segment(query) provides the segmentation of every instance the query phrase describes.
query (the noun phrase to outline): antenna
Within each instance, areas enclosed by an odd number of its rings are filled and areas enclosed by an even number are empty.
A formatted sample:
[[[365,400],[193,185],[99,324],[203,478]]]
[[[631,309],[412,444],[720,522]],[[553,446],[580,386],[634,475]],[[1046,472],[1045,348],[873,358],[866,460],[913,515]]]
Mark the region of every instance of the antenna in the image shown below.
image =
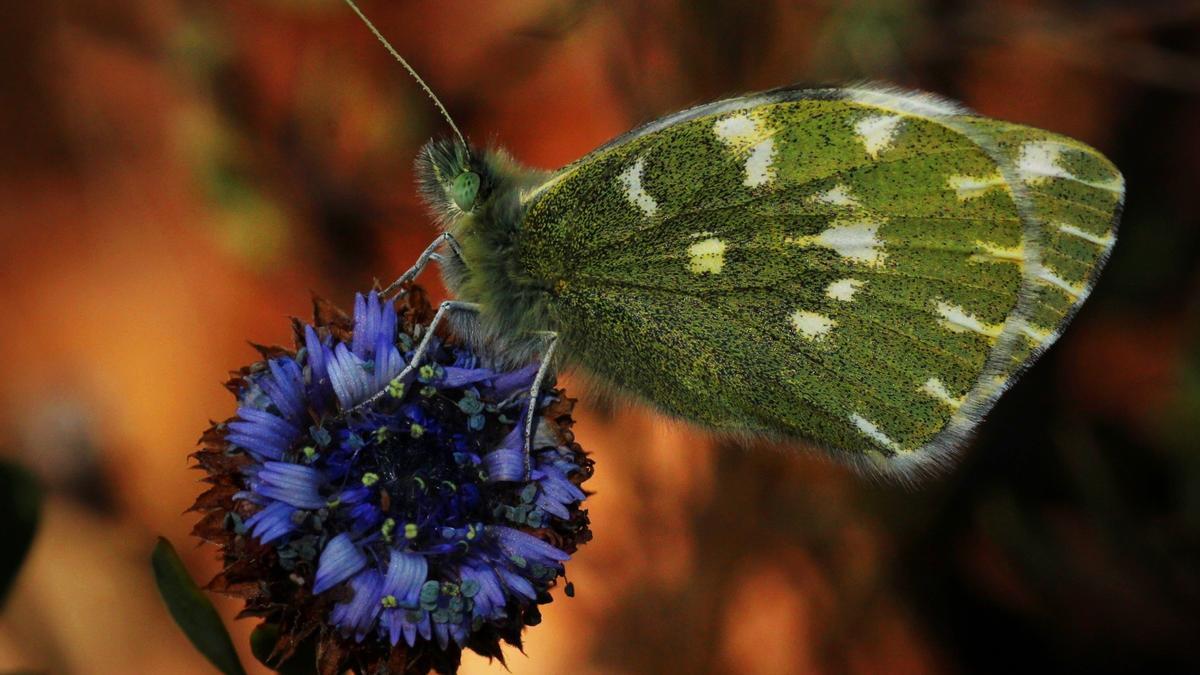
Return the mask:
[[[345,0],[346,4],[351,8],[392,55],[407,71],[422,88],[426,92],[466,149],[469,157],[470,149],[463,135],[442,103],[432,90],[400,54],[396,50],[362,11],[353,0]]]

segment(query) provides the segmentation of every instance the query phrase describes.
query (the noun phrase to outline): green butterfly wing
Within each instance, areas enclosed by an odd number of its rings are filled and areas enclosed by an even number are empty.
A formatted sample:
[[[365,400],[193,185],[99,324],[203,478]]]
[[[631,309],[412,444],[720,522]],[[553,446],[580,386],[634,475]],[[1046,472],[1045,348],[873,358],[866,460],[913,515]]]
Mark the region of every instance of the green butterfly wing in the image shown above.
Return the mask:
[[[935,466],[959,446],[1006,386],[1052,341],[1086,296],[1113,243],[1124,188],[1120,174],[1103,156],[1083,144],[1048,132],[980,117],[937,98],[873,87],[825,90],[783,90],[710,104],[664,118],[604,146],[521,197],[527,206],[516,256],[554,291],[548,307],[573,360],[603,382],[637,395],[666,412],[717,430],[809,440],[866,464],[905,473]]]

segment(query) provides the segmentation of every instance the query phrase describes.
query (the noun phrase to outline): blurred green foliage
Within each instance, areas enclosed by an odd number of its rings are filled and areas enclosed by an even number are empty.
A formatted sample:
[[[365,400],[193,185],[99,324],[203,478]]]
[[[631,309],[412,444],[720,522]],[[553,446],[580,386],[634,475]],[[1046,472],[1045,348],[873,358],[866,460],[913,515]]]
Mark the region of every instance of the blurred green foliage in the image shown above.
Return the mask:
[[[30,472],[11,462],[0,461],[0,543],[0,597],[0,607],[2,607],[26,557],[33,543],[40,518],[42,497],[41,490],[36,479]]]
[[[159,592],[176,623],[196,648],[224,675],[245,675],[245,671],[239,659],[230,637],[219,615],[206,594],[196,585],[174,548],[165,538],[160,537],[154,549],[151,560],[155,579]]]

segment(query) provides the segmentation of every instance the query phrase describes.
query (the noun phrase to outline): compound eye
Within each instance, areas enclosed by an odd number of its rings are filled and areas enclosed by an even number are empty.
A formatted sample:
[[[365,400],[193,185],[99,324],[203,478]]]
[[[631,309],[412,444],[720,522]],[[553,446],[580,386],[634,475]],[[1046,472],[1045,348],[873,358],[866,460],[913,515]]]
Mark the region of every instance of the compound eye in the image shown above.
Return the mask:
[[[455,178],[450,188],[450,198],[461,211],[470,211],[474,205],[480,184],[480,176],[473,172],[468,171],[460,174]]]

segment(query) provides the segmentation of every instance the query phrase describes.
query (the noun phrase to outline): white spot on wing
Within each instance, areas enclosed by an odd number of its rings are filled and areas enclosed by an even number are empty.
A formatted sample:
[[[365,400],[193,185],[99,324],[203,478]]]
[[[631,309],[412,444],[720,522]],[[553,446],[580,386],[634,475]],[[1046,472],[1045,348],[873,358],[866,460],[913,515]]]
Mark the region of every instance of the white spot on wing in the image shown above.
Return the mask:
[[[1002,175],[997,173],[990,176],[977,176],[955,175],[949,177],[947,183],[949,188],[955,191],[959,200],[975,199],[982,196],[991,189],[1000,188],[1007,189],[1007,185]]]
[[[877,425],[857,413],[852,413],[849,419],[862,434],[891,450],[898,452],[902,450],[898,443],[891,439],[879,429]]]
[[[1074,285],[1059,276],[1052,270],[1048,267],[1044,266],[1038,271],[1037,278],[1042,281],[1058,288],[1066,293],[1074,299],[1081,301],[1085,298],[1088,293],[1088,289],[1081,285]]]
[[[945,404],[953,409],[957,410],[966,401],[965,397],[953,397],[937,377],[930,377],[922,386],[920,390]]]
[[[996,261],[1023,264],[1027,256],[1023,242],[1013,247],[1005,247],[985,241],[977,240],[974,245],[982,252],[971,255],[971,260]]]
[[[833,282],[826,288],[826,294],[829,298],[845,302],[851,302],[855,294],[862,286],[864,282],[860,280],[852,278],[844,278]]]
[[[1056,177],[1074,179],[1074,175],[1070,173],[1057,164],[1062,151],[1062,146],[1056,143],[1030,141],[1022,145],[1017,163],[1018,170],[1024,179]]]
[[[1031,324],[1026,320],[1019,318],[1012,319],[1012,321],[1021,334],[1025,335],[1035,346],[1048,346],[1058,339],[1058,335],[1057,331],[1042,328]]]
[[[810,340],[815,340],[829,333],[836,324],[833,320],[823,315],[813,312],[802,310],[796,310],[790,317],[791,322],[796,331],[803,337]]]
[[[1120,176],[1106,181],[1089,181],[1076,176],[1058,163],[1063,151],[1070,147],[1053,141],[1031,141],[1022,145],[1020,154],[1017,161],[1017,168],[1023,180],[1034,183],[1051,178],[1061,178],[1075,181],[1095,188],[1123,194],[1124,188],[1123,180]]]
[[[860,204],[855,197],[850,193],[849,187],[843,184],[838,184],[824,192],[816,194],[814,198],[817,202],[838,206],[856,206]]]
[[[898,115],[883,114],[865,117],[857,121],[854,126],[856,132],[862,141],[868,154],[873,158],[877,158],[879,153],[891,146],[894,140],[899,123],[903,121],[903,117]]]
[[[691,245],[688,250],[689,258],[689,270],[694,274],[719,274],[722,270],[724,262],[724,252],[727,245],[721,240],[715,237],[699,241]]]
[[[1058,229],[1064,233],[1076,237],[1105,248],[1111,248],[1115,242],[1115,236],[1108,234],[1102,236],[1093,234],[1071,225],[1067,224],[1059,224]]]
[[[774,178],[774,169],[773,165],[775,148],[773,138],[766,138],[752,146],[750,155],[746,162],[745,168],[746,174],[744,184],[751,187],[759,186],[769,182]]]
[[[652,217],[656,214],[658,205],[655,199],[647,193],[642,184],[642,176],[645,164],[645,157],[640,157],[618,177],[624,191],[625,195],[628,200],[648,217]]]
[[[999,336],[1003,329],[1003,325],[987,324],[968,312],[963,307],[942,301],[937,301],[937,311],[941,318],[940,323],[945,327],[954,332],[962,332],[969,331],[994,338]]]
[[[804,246],[817,245],[830,248],[845,258],[872,265],[881,264],[886,255],[883,249],[883,243],[878,237],[879,222],[853,222],[834,225],[816,236],[806,236],[786,239],[787,242]]]
[[[749,114],[738,114],[718,119],[713,126],[714,134],[736,153],[746,153],[744,184],[749,187],[757,187],[768,183],[773,180],[775,174],[773,165],[776,148],[771,129]]]
[[[881,263],[884,256],[882,249],[883,245],[878,236],[878,224],[864,222],[835,226],[825,231],[818,237],[818,241],[834,249],[839,255],[871,264]]]
[[[738,145],[751,143],[760,137],[759,124],[745,113],[719,119],[715,122],[713,128],[714,133],[722,140],[728,143]]]

